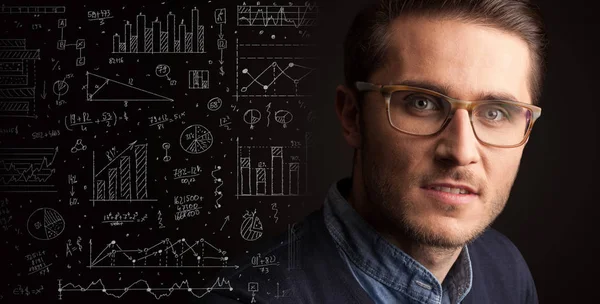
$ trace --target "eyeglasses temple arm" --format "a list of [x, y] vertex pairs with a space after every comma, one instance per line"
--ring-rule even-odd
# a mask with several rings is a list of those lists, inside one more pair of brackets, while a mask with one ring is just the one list
[[358, 81], [354, 83], [356, 84], [355, 85], [359, 92], [360, 91], [378, 91], [380, 90], [380, 86], [372, 84], [373, 83], [363, 82]]

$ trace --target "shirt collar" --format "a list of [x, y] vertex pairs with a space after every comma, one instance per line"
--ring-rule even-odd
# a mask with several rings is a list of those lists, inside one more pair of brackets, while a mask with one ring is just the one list
[[333, 184], [330, 188], [325, 201], [324, 208], [325, 221], [330, 232], [337, 244], [354, 264], [369, 276], [390, 288], [423, 302], [440, 301], [443, 291], [447, 292], [452, 303], [459, 303], [471, 289], [472, 281], [472, 271], [470, 258], [467, 246], [464, 247], [441, 285], [435, 276], [421, 264], [385, 239], [357, 213], [344, 197], [350, 192], [352, 182], [350, 178], [345, 178]]

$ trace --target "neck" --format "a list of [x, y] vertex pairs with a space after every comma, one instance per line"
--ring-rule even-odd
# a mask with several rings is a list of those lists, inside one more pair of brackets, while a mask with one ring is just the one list
[[370, 202], [364, 190], [364, 183], [359, 172], [355, 171], [353, 176], [352, 187], [347, 199], [350, 204], [364, 220], [368, 223], [389, 242], [394, 245], [417, 261], [431, 272], [441, 284], [444, 280], [452, 266], [457, 259], [462, 249], [463, 248], [456, 248], [450, 249], [424, 245], [411, 239], [401, 232], [404, 230], [394, 226], [397, 224], [381, 221], [387, 217], [382, 216], [377, 208], [373, 207], [378, 205]]

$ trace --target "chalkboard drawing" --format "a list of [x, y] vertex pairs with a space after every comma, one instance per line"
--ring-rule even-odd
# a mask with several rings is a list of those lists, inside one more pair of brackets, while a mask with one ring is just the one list
[[131, 101], [148, 102], [152, 101], [159, 102], [172, 102], [173, 99], [153, 93], [137, 87], [104, 77], [90, 72], [86, 72], [86, 76], [87, 80], [86, 85], [86, 91], [87, 101]]
[[288, 123], [289, 123], [292, 121], [293, 117], [292, 113], [286, 110], [277, 110], [275, 114], [275, 121], [283, 125], [283, 128], [286, 128]]
[[75, 43], [68, 44], [65, 38], [64, 34], [64, 30], [67, 26], [67, 19], [58, 19], [58, 28], [60, 28], [60, 38], [57, 42], [57, 49], [62, 51], [66, 49], [67, 46], [74, 46], [79, 52], [79, 57], [76, 58], [76, 66], [81, 66], [85, 65], [85, 56], [83, 56], [83, 50], [85, 47], [85, 39], [77, 39]]
[[218, 97], [213, 97], [212, 100], [211, 98], [207, 104], [207, 108], [212, 111], [216, 111], [220, 109], [222, 105], [222, 100]]
[[287, 229], [288, 235], [288, 270], [300, 269], [302, 268], [300, 256], [300, 250], [299, 246], [300, 244], [300, 240], [297, 234], [298, 228], [297, 223], [289, 224]]
[[65, 223], [63, 217], [55, 210], [51, 208], [39, 208], [34, 211], [29, 217], [27, 223], [27, 228], [30, 235], [36, 239], [41, 240], [50, 240], [55, 238], [63, 232], [65, 227]]
[[209, 89], [209, 71], [207, 70], [189, 70], [188, 73], [188, 79], [189, 89]]
[[237, 197], [274, 196], [293, 196], [306, 195], [308, 191], [307, 173], [308, 169], [308, 149], [309, 145], [303, 144], [299, 141], [291, 141], [291, 145], [286, 146], [280, 145], [250, 146], [240, 145], [239, 138], [236, 139], [237, 149]]
[[257, 282], [248, 282], [248, 292], [251, 292], [252, 298], [250, 303], [256, 303], [255, 297], [255, 293], [259, 291], [259, 283]]
[[247, 241], [254, 241], [258, 239], [262, 236], [263, 232], [263, 227], [262, 223], [256, 214], [256, 209], [252, 212], [246, 211], [246, 214], [244, 214], [243, 219], [240, 230], [240, 233], [243, 239]]
[[297, 5], [237, 5], [237, 25], [251, 27], [255, 26], [262, 27], [296, 27], [294, 28], [315, 26], [318, 19], [318, 6], [306, 2], [305, 6]]
[[71, 153], [76, 153], [80, 151], [84, 151], [87, 149], [87, 145], [84, 145], [82, 141], [82, 139], [77, 139], [75, 144], [71, 149]]
[[164, 25], [159, 21], [158, 17], [151, 23], [151, 27], [147, 27], [146, 15], [141, 14], [137, 15], [135, 29], [132, 29], [132, 24], [127, 20], [124, 26], [124, 36], [122, 40], [119, 34], [113, 34], [113, 48], [112, 53], [199, 53], [205, 53], [205, 31], [204, 26], [199, 24], [199, 11], [196, 7], [191, 10], [191, 21], [190, 25], [191, 31], [187, 31], [183, 18], [177, 28], [175, 15], [170, 12], [167, 16], [166, 32]]
[[[241, 73], [249, 77], [244, 78], [249, 83], [241, 88], [241, 93], [247, 93], [250, 87], [253, 86], [263, 90], [263, 94], [274, 97], [281, 97], [280, 94], [275, 94], [274, 89], [276, 87], [277, 81], [280, 78], [292, 83], [294, 87], [294, 91], [286, 95], [286, 97], [291, 97], [298, 96], [299, 93], [298, 88], [299, 82], [316, 69], [290, 62], [284, 63], [282, 66], [279, 62], [273, 61], [256, 74], [248, 68], [244, 68]], [[252, 66], [256, 66], [254, 63]]]
[[165, 151], [165, 156], [163, 157], [163, 161], [165, 162], [169, 162], [171, 160], [171, 156], [167, 154], [170, 148], [170, 143], [164, 143], [163, 142], [162, 147]]
[[256, 124], [260, 121], [261, 117], [261, 112], [256, 109], [250, 109], [245, 112], [245, 113], [243, 117], [244, 122], [245, 122], [250, 125], [250, 129], [254, 129], [254, 125]]
[[112, 150], [107, 152], [108, 163], [99, 170], [96, 170], [95, 157], [95, 151], [92, 152], [93, 196], [92, 202], [110, 202], [132, 202], [157, 201], [148, 197], [148, 159], [147, 144], [138, 144], [136, 140], [120, 153], [116, 154]]
[[0, 39], [0, 117], [15, 117], [36, 118], [35, 111], [36, 80], [35, 77], [35, 60], [40, 60], [40, 49], [26, 49], [26, 39]]
[[201, 268], [238, 268], [238, 265], [228, 265], [229, 258], [226, 251], [219, 249], [209, 242], [202, 238], [195, 241], [189, 241], [183, 238], [172, 241], [167, 238], [145, 248], [129, 248], [127, 243], [122, 247], [114, 240], [109, 242], [98, 254], [93, 253], [92, 242], [90, 238], [89, 247], [90, 256], [88, 268]]
[[8, 6], [2, 5], [0, 8], [0, 14], [35, 14], [33, 15], [42, 14], [65, 13], [66, 9], [65, 6]]
[[64, 80], [58, 80], [54, 82], [53, 87], [53, 91], [57, 96], [58, 100], [60, 100], [62, 95], [64, 95], [68, 92], [69, 88], [69, 87], [68, 83]]
[[132, 283], [125, 287], [106, 286], [101, 279], [93, 281], [85, 287], [78, 284], [70, 283], [62, 284], [62, 279], [58, 279], [58, 299], [63, 300], [63, 292], [72, 292], [90, 293], [94, 292], [101, 293], [110, 297], [119, 299], [126, 295], [128, 292], [150, 294], [158, 301], [162, 298], [171, 296], [175, 292], [185, 292], [197, 298], [201, 298], [207, 294], [212, 290], [227, 290], [232, 291], [233, 289], [228, 280], [217, 278], [211, 288], [201, 287], [192, 287], [187, 279], [167, 287], [163, 285], [152, 287], [145, 279], [140, 279]]
[[212, 145], [213, 141], [212, 133], [205, 127], [199, 124], [195, 124], [190, 126], [183, 130], [180, 137], [180, 145], [182, 149], [188, 153], [193, 154], [200, 154], [204, 152], [209, 149]]
[[54, 174], [56, 169], [52, 167], [58, 151], [58, 147], [54, 148], [0, 148], [0, 192], [19, 192], [23, 193], [42, 192], [56, 192], [55, 185], [51, 182], [51, 178]]

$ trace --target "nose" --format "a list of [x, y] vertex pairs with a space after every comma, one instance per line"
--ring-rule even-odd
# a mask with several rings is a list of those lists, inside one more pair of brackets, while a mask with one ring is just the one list
[[478, 149], [479, 143], [474, 133], [470, 120], [469, 114], [466, 109], [457, 109], [445, 129], [439, 134], [439, 138], [435, 152], [435, 159], [453, 166], [465, 166], [479, 161], [480, 157]]

